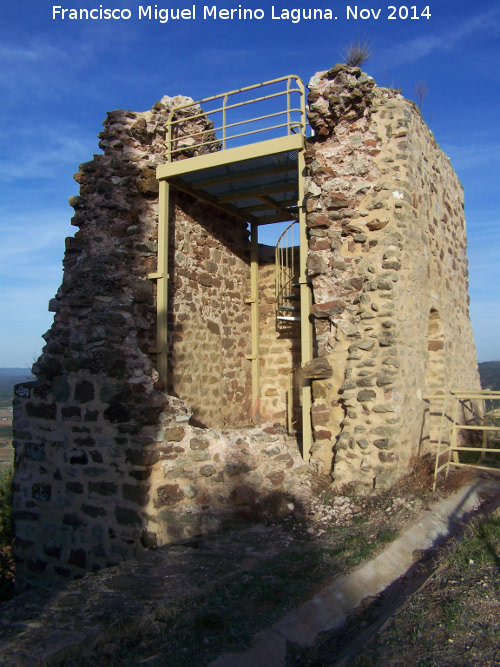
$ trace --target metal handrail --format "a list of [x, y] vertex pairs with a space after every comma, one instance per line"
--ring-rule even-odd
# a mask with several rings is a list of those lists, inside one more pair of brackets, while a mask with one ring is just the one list
[[[460, 406], [465, 409], [465, 403], [475, 401], [500, 400], [500, 391], [478, 390], [475, 391], [453, 391], [425, 396], [422, 398], [428, 402], [435, 401], [442, 401], [441, 414], [441, 422], [435, 460], [433, 490], [436, 488], [438, 474], [445, 469], [447, 477], [451, 465], [459, 467], [471, 467], [484, 470], [491, 470], [491, 468], [474, 463], [461, 462], [458, 457], [459, 452], [470, 451], [480, 453], [481, 461], [486, 454], [500, 453], [500, 449], [488, 447], [487, 433], [491, 431], [500, 431], [500, 426], [490, 426], [482, 424], [458, 424], [459, 410]], [[470, 447], [459, 444], [457, 436], [459, 430], [483, 432], [483, 440], [482, 447]], [[445, 440], [444, 423], [445, 418], [451, 422], [449, 440]], [[453, 416], [450, 420], [447, 414], [447, 408], [448, 400], [452, 402]], [[468, 408], [473, 415], [475, 415], [473, 408]]]
[[[305, 134], [306, 128], [305, 101], [305, 90], [301, 79], [294, 74], [202, 99], [198, 101], [186, 103], [171, 108], [168, 115], [166, 139], [167, 161], [172, 161], [172, 157], [186, 150], [206, 146], [219, 145], [221, 150], [225, 150], [231, 140], [259, 134], [263, 132], [286, 128], [286, 135], [301, 133]], [[251, 115], [240, 120], [234, 118], [228, 123], [228, 118], [234, 110], [252, 105], [252, 115], [256, 104], [284, 96], [286, 97], [286, 105], [284, 109], [258, 116]], [[222, 114], [222, 124], [215, 126], [202, 128], [178, 135], [175, 130], [180, 130], [183, 124], [203, 119], [211, 121], [216, 114]], [[286, 89], [242, 101], [235, 101], [233, 96], [252, 90], [273, 86], [286, 81]], [[268, 125], [245, 132], [227, 132], [232, 128], [280, 117], [285, 117], [282, 123]], [[214, 109], [205, 110], [202, 105], [221, 99], [223, 103]], [[195, 144], [178, 146], [178, 142], [182, 142], [193, 138], [202, 139]], [[186, 116], [179, 113], [192, 107], [194, 112]], [[299, 95], [299, 105], [296, 101], [295, 95]], [[221, 132], [222, 136], [218, 137], [216, 132]]]
[[297, 246], [295, 244], [294, 235], [294, 231], [298, 226], [298, 222], [294, 221], [283, 231], [278, 240], [275, 249], [275, 299], [276, 327], [278, 331], [281, 327], [279, 318], [280, 310], [285, 304], [286, 298], [286, 294], [292, 292], [294, 283], [298, 281], [299, 268], [296, 259]]

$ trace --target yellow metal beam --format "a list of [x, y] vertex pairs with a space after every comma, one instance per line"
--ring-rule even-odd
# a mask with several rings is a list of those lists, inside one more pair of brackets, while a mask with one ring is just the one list
[[302, 134], [291, 135], [234, 148], [198, 156], [161, 165], [157, 168], [156, 177], [160, 180], [170, 178], [177, 175], [189, 173], [235, 162], [239, 162], [267, 156], [271, 154], [284, 153], [293, 150], [302, 150], [304, 139]]
[[257, 216], [250, 218], [256, 221], [259, 226], [281, 222], [286, 222], [294, 220], [295, 216], [289, 213], [285, 214], [272, 213], [272, 214], [261, 216]]
[[285, 208], [283, 207], [281, 202], [276, 202], [270, 197], [265, 196], [261, 194], [258, 198], [263, 202], [269, 205], [270, 207], [275, 209], [285, 216], [290, 216], [291, 220], [297, 217], [297, 216], [291, 213]]
[[[308, 248], [304, 191], [305, 187], [305, 160], [303, 151], [299, 151], [298, 156], [298, 185], [299, 195], [298, 199], [300, 251], [299, 266], [300, 299], [301, 317], [301, 367], [313, 358], [313, 336], [312, 325], [310, 321], [310, 315], [312, 303], [312, 294], [310, 285], [307, 278], [307, 267], [306, 267]], [[312, 400], [311, 391], [311, 381], [302, 378], [302, 420], [303, 448], [302, 455], [304, 459], [308, 459], [313, 442], [311, 415]]]
[[237, 191], [233, 193], [224, 194], [218, 197], [219, 201], [223, 203], [226, 202], [239, 201], [263, 195], [276, 194], [286, 192], [291, 192], [297, 190], [297, 183], [293, 181], [286, 183], [278, 183], [270, 186], [266, 185]]
[[[262, 211], [267, 210], [270, 207], [264, 204], [248, 207], [244, 207], [238, 210], [244, 215]], [[280, 206], [288, 210], [291, 206], [297, 209], [297, 199], [295, 198], [279, 201]], [[296, 213], [294, 213], [293, 217], [296, 217]], [[296, 164], [294, 168], [296, 170]]]
[[168, 262], [169, 232], [169, 184], [165, 181], [161, 181], [159, 185], [158, 237], [158, 249], [157, 272], [149, 274], [148, 278], [157, 280], [157, 347], [150, 351], [157, 354], [157, 369], [161, 380], [166, 386], [167, 380], [167, 371], [168, 365], [167, 361], [168, 345]]
[[258, 263], [258, 227], [256, 223], [252, 223], [251, 228], [251, 333], [252, 347], [251, 352], [252, 374], [252, 420], [255, 424], [260, 422], [260, 361], [259, 338], [259, 286]]

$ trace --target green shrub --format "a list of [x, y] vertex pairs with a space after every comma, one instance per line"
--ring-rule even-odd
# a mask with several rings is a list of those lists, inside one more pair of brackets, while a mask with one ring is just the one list
[[14, 534], [12, 516], [12, 492], [13, 470], [13, 465], [11, 464], [0, 470], [0, 547], [10, 546], [13, 544]]
[[12, 495], [13, 465], [11, 464], [0, 469], [0, 601], [5, 601], [12, 597], [14, 590], [14, 581], [15, 573], [13, 553], [14, 537], [14, 530], [12, 516]]

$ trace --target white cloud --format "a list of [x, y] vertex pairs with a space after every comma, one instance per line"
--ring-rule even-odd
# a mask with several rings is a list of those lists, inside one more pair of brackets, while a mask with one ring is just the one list
[[47, 138], [42, 145], [30, 148], [26, 146], [24, 150], [18, 151], [12, 157], [0, 160], [0, 181], [8, 182], [20, 179], [34, 178], [43, 180], [52, 178], [59, 172], [68, 165], [73, 165], [75, 172], [82, 157], [91, 154], [91, 150], [85, 142], [75, 137], [58, 137], [53, 139]]
[[456, 171], [470, 169], [474, 169], [481, 165], [486, 165], [490, 170], [494, 164], [500, 162], [500, 143], [488, 141], [488, 143], [479, 142], [463, 144], [458, 144], [444, 143], [442, 146], [443, 150], [450, 159], [453, 167]]
[[20, 179], [33, 178], [46, 180], [52, 178], [57, 174], [71, 166], [76, 170], [83, 156], [92, 155], [95, 150], [95, 138], [86, 135], [78, 125], [72, 123], [46, 124], [41, 123], [11, 127], [11, 133], [17, 137], [14, 146], [7, 136], [0, 143], [0, 148], [2, 156], [0, 160], [0, 181], [11, 182]]
[[30, 63], [45, 63], [49, 60], [62, 55], [61, 50], [57, 48], [52, 44], [45, 42], [39, 41], [31, 44], [27, 47], [11, 43], [5, 43], [0, 46], [0, 61], [2, 68], [9, 67], [24, 67]]
[[11, 315], [12, 311], [23, 307], [26, 301], [33, 302], [33, 294], [38, 289], [42, 289], [52, 297], [60, 284], [62, 276], [62, 260], [64, 252], [64, 237], [72, 232], [68, 219], [61, 211], [57, 210], [38, 216], [34, 225], [34, 219], [23, 216], [5, 215], [0, 221], [0, 283], [2, 287], [0, 294], [0, 320], [4, 323]]
[[465, 38], [479, 33], [483, 38], [485, 34], [492, 36], [498, 29], [500, 21], [500, 8], [494, 8], [487, 12], [470, 17], [465, 21], [463, 17], [457, 18], [457, 22], [436, 34], [429, 34], [417, 37], [405, 43], [400, 44], [388, 49], [382, 50], [378, 54], [382, 60], [389, 60], [392, 65], [413, 62], [436, 52], [450, 52], [462, 44]]

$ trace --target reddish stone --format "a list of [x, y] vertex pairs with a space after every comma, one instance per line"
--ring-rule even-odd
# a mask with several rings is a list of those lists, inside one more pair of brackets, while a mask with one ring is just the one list
[[311, 228], [326, 226], [329, 226], [330, 222], [329, 218], [325, 214], [319, 213], [310, 213], [307, 217], [307, 226]]
[[330, 240], [326, 238], [316, 238], [312, 244], [311, 242], [311, 249], [318, 250], [330, 250], [331, 247]]
[[231, 493], [231, 497], [234, 502], [238, 505], [246, 505], [253, 504], [256, 500], [258, 495], [255, 489], [248, 485], [240, 485], [235, 487]]
[[333, 376], [333, 370], [325, 357], [318, 357], [305, 363], [302, 370], [304, 378], [311, 379], [327, 379]]
[[282, 471], [277, 471], [270, 473], [266, 476], [271, 482], [273, 486], [279, 486], [283, 483], [284, 477], [284, 472]]
[[311, 308], [311, 313], [316, 317], [321, 318], [325, 318], [336, 315], [340, 315], [344, 309], [344, 304], [339, 301], [329, 301], [324, 303], [314, 304]]
[[325, 410], [321, 412], [320, 411], [311, 414], [312, 423], [314, 427], [321, 426], [327, 426], [330, 416], [329, 411]]
[[154, 502], [154, 504], [157, 509], [166, 506], [174, 504], [181, 501], [185, 498], [184, 492], [180, 489], [178, 484], [173, 484], [169, 485], [165, 485], [158, 488], [158, 498]]
[[326, 205], [328, 209], [332, 209], [345, 208], [349, 206], [350, 202], [348, 198], [345, 194], [341, 193], [333, 193], [327, 200]]
[[315, 430], [314, 433], [314, 439], [317, 440], [332, 440], [332, 434], [330, 431], [326, 430]]
[[388, 462], [390, 463], [398, 460], [398, 456], [396, 452], [382, 451], [381, 450], [378, 454], [379, 458], [380, 461], [385, 463]]

